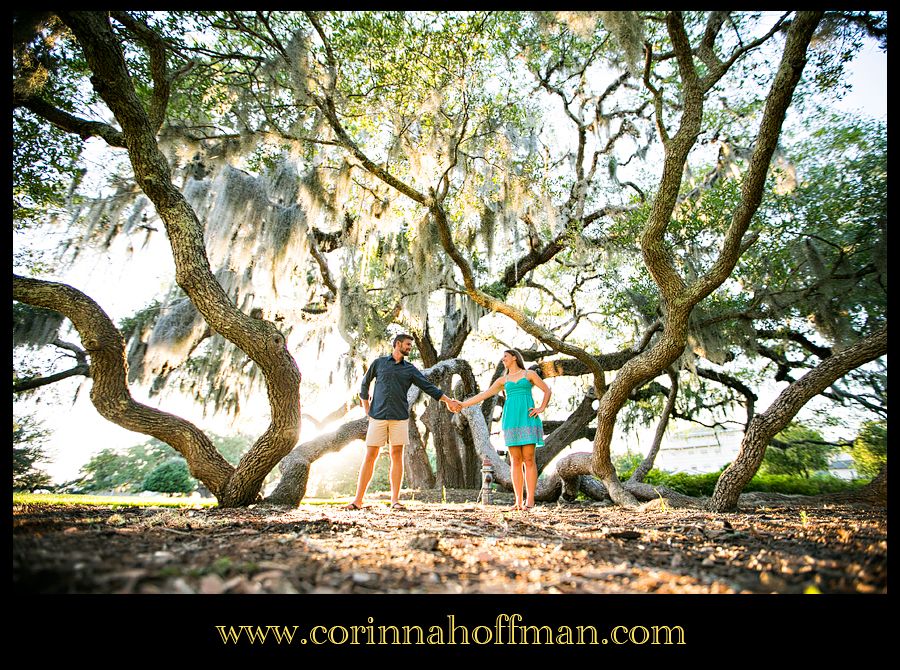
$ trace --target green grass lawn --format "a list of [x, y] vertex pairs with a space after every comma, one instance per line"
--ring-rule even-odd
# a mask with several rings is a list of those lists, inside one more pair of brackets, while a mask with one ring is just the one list
[[19, 492], [13, 492], [13, 505], [30, 504], [55, 505], [87, 505], [121, 507], [157, 507], [161, 506], [170, 507], [212, 507], [216, 505], [216, 501], [211, 499], [158, 496], [153, 497], [135, 496], [68, 494], [38, 494]]
[[[13, 492], [13, 505], [33, 504], [42, 505], [85, 505], [121, 507], [155, 507], [192, 508], [208, 508], [217, 506], [217, 502], [210, 498], [171, 497], [163, 495], [153, 497], [130, 495], [55, 494], [51, 493], [37, 493]], [[302, 505], [345, 505], [352, 497], [348, 496], [344, 498], [303, 498]]]

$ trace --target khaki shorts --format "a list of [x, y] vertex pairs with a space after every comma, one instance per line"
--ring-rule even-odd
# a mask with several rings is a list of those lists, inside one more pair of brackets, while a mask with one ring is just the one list
[[376, 419], [369, 417], [366, 439], [366, 445], [370, 447], [381, 447], [386, 444], [391, 445], [407, 445], [409, 442], [408, 420], [388, 420]]

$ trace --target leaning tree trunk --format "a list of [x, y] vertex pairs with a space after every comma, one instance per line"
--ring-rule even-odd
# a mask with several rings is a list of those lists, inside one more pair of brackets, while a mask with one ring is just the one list
[[719, 476], [710, 504], [712, 510], [721, 512], [735, 509], [741, 492], [760, 467], [769, 441], [779, 432], [784, 429], [797, 413], [811, 398], [827, 389], [834, 382], [848, 372], [887, 353], [887, 325], [879, 331], [822, 361], [818, 366], [784, 389], [766, 411], [754, 417], [745, 433], [737, 459]]
[[315, 460], [328, 453], [339, 451], [352, 442], [365, 439], [369, 420], [365, 417], [344, 424], [335, 431], [318, 437], [308, 442], [300, 444], [287, 456], [282, 461], [280, 465], [282, 476], [277, 486], [267, 498], [266, 502], [283, 505], [297, 506], [305, 495], [311, 465]]
[[120, 124], [137, 183], [154, 206], [166, 228], [175, 261], [176, 280], [211, 327], [246, 353], [263, 370], [271, 412], [271, 423], [247, 453], [217, 496], [221, 506], [241, 506], [257, 500], [264, 478], [277, 463], [293, 449], [299, 435], [300, 414], [299, 395], [300, 372], [286, 345], [286, 339], [273, 323], [245, 315], [232, 303], [212, 274], [206, 252], [202, 227], [190, 205], [172, 182], [170, 168], [157, 143], [156, 134], [164, 121], [171, 76], [167, 70], [165, 44], [152, 30], [129, 18], [129, 26], [148, 49], [154, 85], [149, 113], [138, 96], [124, 58], [120, 41], [114, 33], [107, 12], [61, 12], [60, 17], [73, 33], [83, 50], [86, 61], [92, 73], [91, 82]]
[[13, 275], [13, 300], [58, 311], [70, 319], [80, 336], [83, 345], [90, 357], [90, 375], [93, 381], [90, 397], [99, 414], [110, 421], [127, 429], [156, 437], [176, 449], [187, 461], [191, 475], [201, 481], [215, 496], [219, 497], [235, 470], [219, 453], [208, 437], [199, 429], [188, 421], [137, 402], [133, 399], [128, 388], [124, 338], [107, 315], [92, 299], [71, 286]]

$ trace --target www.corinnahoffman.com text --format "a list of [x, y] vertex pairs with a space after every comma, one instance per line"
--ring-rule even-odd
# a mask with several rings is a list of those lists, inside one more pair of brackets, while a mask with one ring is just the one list
[[370, 615], [364, 624], [348, 625], [318, 625], [305, 628], [297, 625], [214, 625], [222, 644], [229, 645], [424, 645], [517, 645], [521, 644], [560, 645], [686, 645], [684, 629], [680, 626], [659, 625], [613, 626], [573, 625], [549, 625], [527, 624], [520, 614], [501, 614], [489, 625], [465, 625], [456, 621], [455, 614], [447, 615], [446, 620], [432, 625], [394, 625], [377, 622]]

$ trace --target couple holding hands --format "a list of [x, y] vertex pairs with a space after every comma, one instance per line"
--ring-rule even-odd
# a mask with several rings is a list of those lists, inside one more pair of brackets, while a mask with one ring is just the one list
[[[404, 509], [399, 499], [403, 473], [403, 447], [409, 443], [407, 393], [412, 383], [429, 395], [445, 403], [451, 412], [456, 413], [502, 391], [507, 394], [501, 422], [505, 441], [511, 460], [511, 475], [516, 502], [514, 510], [527, 510], [534, 506], [534, 494], [538, 477], [534, 456], [535, 448], [543, 446], [543, 426], [539, 416], [546, 408], [551, 396], [551, 389], [535, 372], [527, 370], [521, 353], [513, 349], [505, 350], [502, 361], [507, 371], [485, 391], [462, 402], [449, 397], [427, 379], [419, 369], [404, 359], [413, 347], [413, 336], [402, 334], [395, 336], [392, 354], [375, 359], [368, 369], [361, 384], [360, 399], [369, 421], [366, 438], [367, 451], [359, 473], [356, 497], [343, 509], [358, 510], [363, 508], [363, 498], [373, 475], [375, 463], [382, 445], [389, 445], [391, 463], [390, 467], [391, 509]], [[542, 403], [535, 408], [532, 393], [533, 385], [540, 388], [544, 395]], [[369, 391], [372, 380], [377, 380], [371, 402]], [[523, 483], [527, 483], [527, 498], [523, 498]]]

